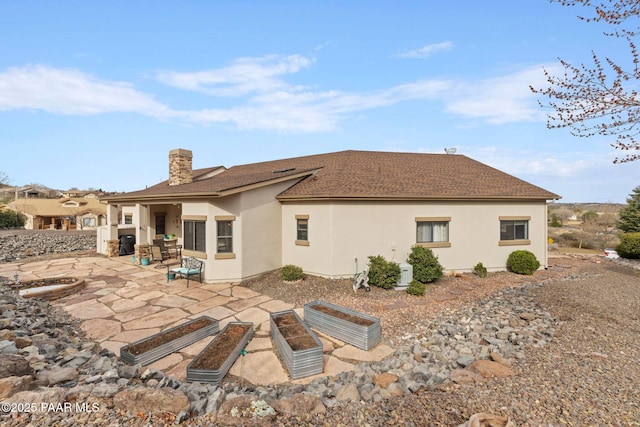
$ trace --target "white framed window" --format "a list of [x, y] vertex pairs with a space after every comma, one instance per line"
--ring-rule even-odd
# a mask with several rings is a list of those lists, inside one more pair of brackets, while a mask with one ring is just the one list
[[296, 245], [309, 246], [309, 215], [296, 215], [296, 242], [295, 240]]
[[449, 223], [442, 221], [421, 221], [417, 223], [417, 243], [449, 242]]
[[451, 246], [449, 238], [449, 231], [451, 219], [450, 217], [416, 217], [416, 243], [422, 245], [429, 247], [447, 247]]
[[219, 215], [214, 218], [216, 222], [216, 248], [215, 259], [235, 259], [234, 248], [234, 222], [236, 218], [234, 215]]
[[216, 220], [217, 228], [217, 253], [233, 253], [233, 222], [229, 220]]

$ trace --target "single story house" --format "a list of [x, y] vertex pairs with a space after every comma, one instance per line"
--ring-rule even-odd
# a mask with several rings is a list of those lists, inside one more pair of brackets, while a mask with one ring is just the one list
[[65, 197], [61, 198], [20, 198], [9, 203], [7, 207], [26, 216], [25, 229], [31, 229], [94, 230], [106, 223], [106, 206], [95, 198], [74, 198]]
[[331, 278], [350, 277], [365, 267], [370, 255], [379, 255], [400, 263], [405, 261], [412, 245], [418, 244], [432, 249], [447, 271], [468, 272], [480, 261], [491, 271], [505, 270], [508, 255], [514, 250], [525, 249], [534, 253], [544, 268], [547, 264], [547, 201], [561, 198], [555, 194], [462, 155], [358, 151], [351, 150], [227, 167], [221, 166], [192, 170], [192, 151], [177, 148], [169, 153], [169, 179], [140, 191], [111, 195], [102, 199], [107, 203], [107, 226], [98, 232], [98, 251], [107, 254], [107, 242], [117, 240], [123, 231], [118, 223], [118, 212], [131, 211], [136, 243], [150, 243], [157, 234], [175, 234], [183, 248], [182, 256], [193, 256], [205, 261], [205, 281], [237, 281], [290, 264], [298, 265], [307, 273]]

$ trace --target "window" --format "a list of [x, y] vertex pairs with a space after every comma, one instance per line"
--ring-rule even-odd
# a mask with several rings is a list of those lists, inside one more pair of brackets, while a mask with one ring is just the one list
[[529, 222], [531, 218], [528, 216], [499, 216], [500, 224], [500, 240], [499, 245], [515, 245], [530, 244], [529, 237]]
[[528, 220], [500, 220], [500, 240], [528, 240]]
[[95, 218], [83, 218], [83, 227], [95, 227], [96, 225], [96, 223]]
[[451, 247], [451, 243], [449, 241], [449, 226], [451, 219], [450, 217], [416, 217], [416, 242], [421, 246], [430, 248]]
[[229, 220], [217, 220], [217, 253], [225, 254], [233, 252], [233, 221]]
[[419, 221], [417, 224], [417, 242], [420, 243], [449, 242], [449, 222], [445, 221]]
[[189, 250], [201, 252], [206, 252], [206, 220], [200, 220], [184, 219], [184, 229], [183, 246], [185, 250]]
[[165, 215], [156, 215], [155, 218], [155, 233], [158, 234], [162, 234], [162, 235], [166, 234], [166, 219]]
[[124, 224], [133, 224], [133, 215], [131, 214], [125, 214], [124, 217]]
[[296, 215], [296, 245], [308, 246], [309, 244], [308, 227], [309, 215]]

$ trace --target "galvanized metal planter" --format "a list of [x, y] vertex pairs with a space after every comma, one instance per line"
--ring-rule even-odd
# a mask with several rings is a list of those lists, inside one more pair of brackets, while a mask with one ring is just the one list
[[295, 311], [291, 310], [277, 312], [270, 314], [270, 331], [277, 348], [291, 377], [296, 379], [305, 377], [323, 372], [323, 349], [322, 344], [315, 333], [302, 321]]
[[[128, 345], [124, 346], [120, 349], [120, 358], [127, 363], [133, 365], [139, 364], [146, 365], [151, 363], [206, 337], [217, 333], [219, 329], [219, 321], [207, 316], [202, 316], [195, 319], [142, 339]], [[141, 353], [136, 349], [143, 347], [153, 346], [153, 340], [161, 340], [168, 335], [168, 334], [177, 333], [177, 337], [172, 340], [148, 349], [147, 351]], [[198, 321], [203, 323], [203, 327], [188, 333]], [[184, 330], [184, 334], [179, 332]]]
[[[308, 325], [316, 330], [343, 341], [354, 346], [364, 350], [368, 350], [380, 343], [381, 337], [380, 319], [343, 307], [323, 301], [317, 300], [304, 305], [304, 315], [305, 321]], [[342, 314], [336, 317], [337, 312]], [[324, 307], [325, 311], [321, 311]]]
[[[220, 385], [220, 383], [252, 337], [254, 332], [253, 322], [230, 322], [219, 333], [193, 360], [187, 367], [187, 371], [186, 382], [205, 382]], [[219, 353], [220, 346], [224, 344], [223, 340], [227, 339], [226, 333], [232, 328], [239, 326], [245, 329], [241, 338], [235, 346], [229, 353], [224, 362], [220, 364], [218, 368], [208, 367], [203, 367], [207, 358]]]

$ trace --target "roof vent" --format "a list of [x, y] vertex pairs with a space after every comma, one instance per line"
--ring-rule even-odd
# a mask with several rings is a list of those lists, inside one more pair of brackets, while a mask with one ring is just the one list
[[448, 154], [455, 154], [457, 150], [456, 148], [445, 148], [445, 153]]
[[296, 169], [295, 167], [291, 168], [286, 168], [275, 170], [271, 173], [282, 173], [292, 171]]

